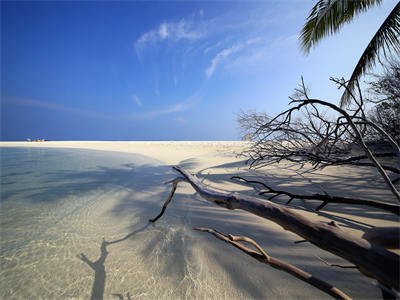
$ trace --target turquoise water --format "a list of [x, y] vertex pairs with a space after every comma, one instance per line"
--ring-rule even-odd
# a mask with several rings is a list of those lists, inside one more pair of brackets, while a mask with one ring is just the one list
[[108, 192], [114, 189], [121, 189], [125, 188], [131, 190], [135, 187], [133, 180], [135, 173], [147, 168], [148, 169], [156, 168], [157, 162], [143, 156], [99, 151], [34, 148], [1, 148], [1, 196], [0, 209], [1, 239], [1, 251], [3, 255], [10, 255], [30, 242], [46, 235], [52, 227], [88, 209], [98, 201], [94, 196]]
[[[154, 225], [149, 225], [148, 220], [156, 216], [169, 194], [170, 188], [162, 183], [176, 176], [171, 168], [152, 158], [141, 155], [99, 151], [21, 147], [17, 148], [0, 147], [1, 159], [0, 240], [0, 299], [221, 299], [288, 298], [293, 299], [326, 298], [327, 296], [287, 274], [261, 264], [214, 238], [192, 230], [195, 226], [216, 228], [222, 232], [253, 237], [271, 254], [304, 268], [341, 287], [352, 289], [354, 277], [362, 288], [356, 289], [359, 297], [375, 297], [380, 292], [356, 271], [328, 268], [310, 254], [310, 245], [305, 243], [294, 246], [293, 241], [299, 237], [280, 233], [268, 222], [241, 212], [219, 208], [200, 199], [188, 185], [182, 184], [178, 189], [164, 216]], [[229, 180], [231, 174], [226, 169], [228, 174], [215, 177], [214, 182]], [[314, 248], [315, 254], [324, 257], [324, 253]]]
[[[101, 242], [103, 237], [114, 243], [107, 247], [113, 249], [115, 254], [133, 250], [128, 244], [134, 240], [134, 232], [143, 229], [148, 219], [157, 213], [167, 188], [159, 184], [171, 177], [170, 167], [161, 165], [158, 161], [139, 155], [98, 151], [34, 148], [13, 148], [1, 147], [0, 253], [0, 299], [12, 299], [74, 297], [82, 298], [122, 292], [119, 288], [132, 292], [132, 287], [108, 284], [109, 292], [105, 280], [100, 280], [90, 263], [102, 257]], [[120, 257], [107, 257], [108, 268], [115, 269], [115, 279], [120, 281], [124, 274], [116, 272]], [[146, 230], [148, 238], [159, 233], [159, 229], [155, 227]], [[118, 242], [129, 234], [129, 238]], [[131, 264], [126, 264], [128, 268], [132, 268]], [[134, 255], [130, 254], [134, 263]]]
[[[242, 298], [249, 292], [234, 288], [229, 274], [222, 268], [216, 269], [214, 255], [207, 246], [207, 237], [193, 238], [192, 212], [198, 201], [193, 201], [193, 191], [187, 187], [188, 196], [181, 196], [186, 187], [180, 187], [166, 214], [154, 225], [149, 225], [148, 219], [156, 217], [169, 194], [170, 188], [162, 183], [174, 177], [171, 167], [145, 156], [115, 152], [24, 147], [18, 148], [1, 147], [0, 256], [0, 299], [125, 299]], [[204, 215], [203, 210], [213, 206], [202, 201], [199, 213], [207, 219], [215, 217]], [[219, 243], [211, 238], [211, 244]], [[202, 246], [195, 246], [201, 240]]]

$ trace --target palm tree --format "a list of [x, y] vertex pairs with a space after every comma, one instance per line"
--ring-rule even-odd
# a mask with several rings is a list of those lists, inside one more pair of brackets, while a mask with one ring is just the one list
[[[300, 34], [301, 48], [308, 54], [311, 48], [315, 46], [321, 39], [328, 35], [331, 35], [339, 31], [344, 24], [351, 22], [355, 16], [367, 10], [374, 5], [380, 5], [383, 0], [319, 0], [312, 9]], [[377, 59], [382, 51], [385, 58], [388, 53], [400, 53], [400, 1], [394, 8], [374, 35], [361, 56], [347, 84], [347, 87], [341, 98], [340, 106], [342, 107], [350, 103], [351, 94], [354, 89], [359, 78], [369, 69], [374, 66]]]

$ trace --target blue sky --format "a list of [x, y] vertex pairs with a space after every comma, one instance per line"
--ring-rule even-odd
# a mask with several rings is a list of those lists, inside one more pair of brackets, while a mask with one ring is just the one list
[[289, 97], [299, 82], [302, 75], [311, 87], [313, 96], [338, 103], [340, 94], [329, 80], [330, 76], [349, 77], [360, 55], [377, 29], [395, 5], [397, 1], [387, 1], [356, 18], [354, 22], [345, 26], [339, 34], [325, 39], [307, 57], [299, 49], [298, 35], [307, 16], [315, 1], [218, 1], [98, 2], [56, 1], [34, 2], [1, 1], [1, 140], [24, 140], [28, 138], [43, 138], [51, 140], [235, 140], [240, 138], [234, 114], [242, 110], [256, 110], [276, 114], [287, 107]]

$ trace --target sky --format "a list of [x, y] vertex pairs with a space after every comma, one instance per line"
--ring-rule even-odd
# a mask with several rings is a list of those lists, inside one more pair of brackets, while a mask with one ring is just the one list
[[343, 27], [339, 34], [325, 38], [307, 56], [300, 50], [298, 35], [315, 1], [291, 0], [277, 1], [260, 1], [71, 1], [26, 1], [1, 1], [1, 140], [8, 141], [41, 138], [51, 140], [240, 140], [240, 132], [236, 120], [238, 112], [254, 110], [274, 115], [287, 108], [288, 98], [299, 83], [302, 76], [311, 89], [311, 96], [338, 104], [341, 93], [329, 80], [330, 76], [348, 78], [366, 46], [380, 25], [396, 4], [396, 1], [386, 0], [382, 5], [356, 17], [353, 22]]

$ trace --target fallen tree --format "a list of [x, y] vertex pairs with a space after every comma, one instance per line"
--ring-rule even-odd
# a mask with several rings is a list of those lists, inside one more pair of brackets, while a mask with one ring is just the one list
[[390, 212], [397, 215], [400, 215], [400, 205], [392, 204], [381, 201], [369, 200], [365, 199], [344, 197], [336, 196], [331, 196], [328, 194], [297, 194], [293, 193], [283, 190], [276, 190], [264, 183], [259, 181], [251, 180], [238, 176], [234, 176], [230, 179], [236, 179], [244, 182], [250, 184], [258, 184], [264, 187], [266, 190], [259, 192], [259, 195], [273, 194], [267, 200], [271, 200], [277, 196], [282, 195], [289, 197], [289, 199], [285, 204], [290, 204], [293, 199], [313, 200], [317, 200], [324, 201], [314, 210], [318, 211], [325, 207], [328, 203], [338, 203], [345, 204], [362, 205], [377, 208]]
[[361, 273], [376, 280], [385, 287], [399, 291], [400, 287], [399, 267], [400, 265], [400, 256], [394, 253], [373, 244], [364, 239], [355, 237], [343, 230], [334, 222], [326, 223], [313, 221], [297, 213], [290, 209], [267, 200], [265, 200], [238, 193], [223, 193], [211, 189], [202, 183], [199, 179], [180, 167], [173, 167], [181, 176], [170, 181], [173, 185], [170, 195], [164, 205], [160, 214], [150, 221], [155, 222], [163, 215], [172, 199], [179, 182], [187, 182], [198, 192], [200, 196], [208, 201], [225, 208], [230, 209], [240, 209], [277, 223], [285, 229], [294, 233], [320, 248], [339, 256], [354, 264]]
[[[283, 161], [290, 161], [303, 165], [309, 162], [314, 169], [342, 165], [352, 165], [374, 168], [396, 202], [400, 200], [400, 194], [395, 185], [400, 173], [400, 148], [398, 142], [377, 124], [368, 119], [360, 87], [357, 81], [358, 98], [354, 93], [349, 93], [353, 99], [353, 107], [345, 110], [329, 102], [309, 97], [303, 79], [294, 96], [290, 97], [290, 108], [274, 117], [257, 113], [243, 114], [239, 116], [239, 123], [245, 134], [252, 142], [250, 147], [242, 153], [250, 157], [248, 161], [251, 168], [258, 168]], [[392, 298], [397, 295], [393, 290], [400, 291], [400, 256], [382, 247], [393, 248], [399, 244], [397, 228], [376, 228], [365, 233], [362, 238], [355, 237], [342, 229], [333, 221], [329, 223], [313, 221], [286, 207], [269, 201], [277, 196], [284, 195], [288, 197], [288, 205], [293, 199], [316, 200], [323, 201], [315, 210], [319, 210], [331, 203], [338, 203], [371, 207], [385, 210], [396, 215], [400, 215], [400, 207], [398, 203], [333, 195], [316, 193], [312, 194], [295, 193], [274, 188], [265, 183], [237, 176], [232, 178], [249, 183], [261, 184], [265, 189], [259, 194], [271, 196], [267, 200], [238, 193], [225, 193], [217, 191], [205, 185], [196, 177], [180, 167], [173, 168], [181, 175], [170, 181], [172, 190], [159, 215], [150, 221], [155, 222], [164, 214], [180, 182], [187, 182], [196, 190], [201, 197], [215, 204], [228, 209], [240, 209], [274, 222], [289, 231], [300, 236], [307, 242], [351, 262], [354, 266], [345, 266], [357, 269], [366, 276], [376, 279], [384, 298]], [[209, 233], [221, 240], [230, 244], [261, 262], [278, 268], [312, 285], [334, 297], [344, 299], [349, 297], [336, 288], [291, 265], [271, 259], [257, 243], [246, 237], [238, 237], [223, 234], [213, 229], [203, 228], [194, 229]], [[385, 141], [384, 147], [373, 147], [370, 140], [378, 135]], [[337, 79], [331, 79], [342, 88], [346, 88], [346, 81]], [[258, 252], [248, 248], [240, 242], [248, 242], [257, 248]], [[393, 157], [397, 157], [397, 162], [393, 163]], [[321, 112], [323, 107], [329, 112]]]

